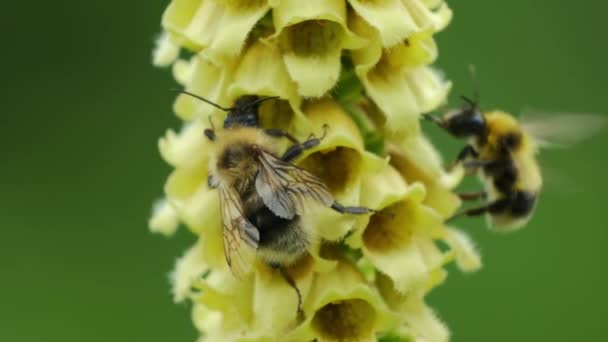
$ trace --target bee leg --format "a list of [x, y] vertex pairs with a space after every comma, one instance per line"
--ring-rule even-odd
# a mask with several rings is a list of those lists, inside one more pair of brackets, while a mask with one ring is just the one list
[[[329, 125], [326, 123], [324, 123], [322, 127], [323, 129], [323, 133], [319, 140], [323, 140], [326, 136], [329, 129]], [[313, 133], [311, 133], [307, 138], [306, 140], [310, 140], [316, 138], [315, 134]]]
[[479, 191], [481, 192], [465, 192], [456, 194], [460, 197], [461, 200], [468, 201], [481, 199], [485, 199], [487, 195], [488, 194], [484, 191]]
[[281, 159], [286, 162], [290, 162], [294, 159], [298, 157], [303, 151], [318, 146], [325, 137], [330, 126], [324, 123], [323, 128], [324, 131], [323, 134], [320, 138], [316, 138], [314, 134], [311, 134], [304, 142], [300, 143], [295, 140], [291, 141], [295, 143], [287, 149], [282, 156]]
[[205, 129], [204, 131], [204, 135], [211, 141], [215, 141], [216, 137], [216, 135], [213, 129]]
[[445, 124], [443, 120], [439, 117], [434, 116], [429, 114], [422, 114], [422, 118], [428, 121], [430, 121], [434, 123], [441, 128], [445, 128]]
[[271, 137], [280, 138], [284, 137], [290, 141], [294, 144], [298, 144], [300, 143], [294, 136], [287, 132], [280, 129], [265, 129], [264, 132]]
[[290, 162], [297, 157], [305, 150], [315, 147], [319, 145], [321, 140], [318, 138], [312, 138], [301, 143], [294, 145], [288, 148], [282, 156], [281, 159], [286, 162]]
[[449, 169], [452, 169], [469, 157], [477, 158], [479, 155], [477, 151], [470, 145], [466, 145], [459, 153], [457, 156], [456, 160], [452, 163]]
[[286, 270], [284, 267], [280, 266], [279, 265], [278, 269], [281, 275], [285, 280], [296, 292], [298, 300], [298, 305], [297, 310], [298, 318], [299, 320], [303, 320], [304, 316], [304, 314], [302, 310], [302, 301], [301, 294], [295, 283], [295, 282], [291, 276]]
[[331, 205], [332, 209], [340, 213], [345, 214], [352, 214], [356, 215], [365, 214], [376, 212], [375, 210], [368, 208], [364, 207], [348, 206], [344, 206], [336, 201]]
[[511, 199], [507, 197], [496, 200], [486, 205], [478, 207], [467, 209], [455, 214], [451, 217], [446, 220], [447, 223], [458, 217], [463, 216], [479, 216], [488, 212], [495, 214], [502, 212], [508, 209], [511, 203]]
[[468, 169], [476, 169], [482, 167], [486, 167], [490, 166], [491, 167], [495, 166], [500, 165], [500, 163], [496, 161], [489, 161], [475, 160], [471, 160], [473, 161], [468, 161], [463, 163], [463, 166]]

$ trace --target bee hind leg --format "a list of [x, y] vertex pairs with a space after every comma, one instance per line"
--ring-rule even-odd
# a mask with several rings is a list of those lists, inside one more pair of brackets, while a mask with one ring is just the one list
[[483, 206], [471, 208], [462, 211], [455, 214], [446, 220], [447, 223], [461, 216], [468, 216], [470, 217], [475, 216], [479, 216], [489, 212], [493, 214], [497, 214], [506, 211], [510, 206], [511, 202], [510, 198], [506, 197], [487, 204]]
[[278, 267], [277, 267], [281, 275], [285, 280], [295, 291], [297, 295], [298, 302], [297, 311], [298, 319], [303, 321], [304, 315], [302, 308], [302, 299], [301, 294], [295, 282], [291, 276], [286, 270], [284, 267], [280, 266]]
[[477, 192], [465, 192], [459, 193], [457, 194], [461, 200], [465, 201], [469, 201], [481, 199], [485, 199], [487, 197], [487, 193], [484, 191], [481, 191]]

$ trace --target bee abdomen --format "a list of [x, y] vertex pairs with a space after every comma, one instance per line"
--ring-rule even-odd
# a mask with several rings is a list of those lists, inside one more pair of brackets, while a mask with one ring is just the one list
[[265, 261], [271, 264], [289, 264], [307, 251], [310, 243], [307, 234], [300, 229], [300, 219], [297, 215], [294, 219], [285, 219], [276, 215], [265, 206], [263, 205], [248, 215], [248, 219], [258, 228], [259, 234], [259, 240], [258, 247], [260, 254]]
[[537, 193], [523, 191], [519, 191], [515, 193], [515, 194], [511, 202], [510, 211], [511, 214], [516, 217], [524, 217], [530, 214], [533, 210], [535, 206], [537, 197]]
[[518, 171], [510, 158], [506, 160], [503, 160], [494, 162], [484, 167], [484, 171], [488, 176], [493, 178], [493, 182], [494, 186], [499, 192], [503, 193], [507, 193], [511, 192], [513, 187], [517, 180], [518, 176]]

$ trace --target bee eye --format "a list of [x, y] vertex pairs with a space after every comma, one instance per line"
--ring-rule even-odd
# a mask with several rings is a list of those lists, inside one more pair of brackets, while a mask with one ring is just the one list
[[518, 134], [514, 133], [507, 133], [502, 139], [502, 143], [506, 148], [513, 149], [517, 147], [519, 145], [520, 141], [520, 137]]

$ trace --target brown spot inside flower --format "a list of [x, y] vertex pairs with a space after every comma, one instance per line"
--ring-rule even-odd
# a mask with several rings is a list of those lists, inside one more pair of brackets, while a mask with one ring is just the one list
[[274, 128], [288, 131], [292, 120], [294, 116], [294, 113], [288, 101], [281, 99], [274, 100], [270, 100], [262, 102], [259, 108], [259, 120], [261, 127], [268, 128]]
[[326, 20], [308, 20], [285, 28], [282, 33], [280, 40], [281, 48], [285, 51], [290, 51], [298, 55], [304, 56], [325, 55], [328, 50], [333, 49], [341, 44], [343, 34], [341, 26], [334, 22]]
[[426, 187], [434, 184], [439, 176], [436, 172], [431, 172], [431, 170], [426, 170], [422, 168], [417, 164], [413, 161], [409, 159], [406, 155], [392, 151], [391, 150], [390, 157], [390, 164], [393, 165], [406, 180], [411, 183], [418, 181], [424, 183]]
[[319, 178], [330, 190], [334, 195], [344, 193], [353, 181], [357, 174], [355, 168], [359, 162], [360, 156], [355, 150], [345, 147], [337, 147], [331, 150], [319, 151], [312, 154], [299, 163], [299, 165]]
[[317, 311], [312, 321], [312, 326], [316, 331], [324, 340], [345, 342], [350, 341], [359, 341], [364, 338], [372, 336], [376, 314], [372, 306], [366, 301], [359, 299], [346, 300], [333, 302], [326, 305]]
[[303, 277], [312, 271], [313, 262], [315, 261], [313, 259], [308, 253], [300, 258], [293, 264], [285, 268], [287, 272], [294, 280], [300, 279], [299, 278]]
[[385, 251], [397, 248], [406, 244], [413, 234], [412, 229], [412, 225], [415, 221], [413, 204], [408, 201], [403, 201], [385, 208], [371, 216], [370, 220], [363, 234], [363, 241], [366, 247], [371, 251]]

